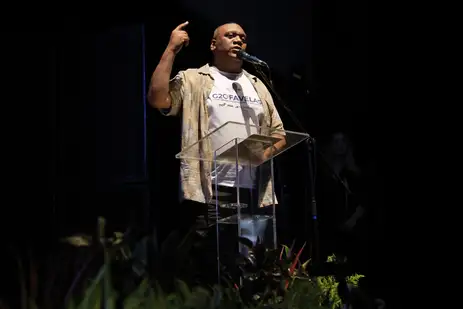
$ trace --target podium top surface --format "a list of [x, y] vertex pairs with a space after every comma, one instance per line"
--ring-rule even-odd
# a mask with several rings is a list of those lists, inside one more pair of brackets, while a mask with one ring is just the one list
[[206, 161], [210, 162], [256, 166], [264, 163], [300, 143], [305, 141], [310, 138], [309, 134], [296, 132], [272, 129], [265, 127], [261, 127], [235, 122], [228, 122], [214, 130], [195, 143], [186, 147], [176, 155], [176, 159], [184, 159]]

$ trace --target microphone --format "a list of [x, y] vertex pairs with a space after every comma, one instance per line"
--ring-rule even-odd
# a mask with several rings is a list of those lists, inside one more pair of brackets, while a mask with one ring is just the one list
[[242, 60], [245, 61], [255, 64], [259, 65], [268, 66], [267, 63], [261, 60], [256, 57], [249, 54], [242, 50], [239, 50], [237, 53], [237, 57]]

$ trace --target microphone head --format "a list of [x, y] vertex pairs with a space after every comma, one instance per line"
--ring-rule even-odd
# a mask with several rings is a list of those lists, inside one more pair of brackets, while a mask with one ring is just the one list
[[243, 50], [239, 50], [236, 54], [238, 59], [244, 60], [244, 59], [248, 54]]
[[242, 88], [240, 84], [236, 82], [233, 82], [232, 85], [233, 89], [237, 92], [241, 92], [242, 94]]
[[239, 50], [236, 55], [237, 55], [237, 58], [241, 59], [241, 60], [249, 62], [253, 64], [267, 66], [267, 64], [263, 61], [259, 59], [254, 56], [252, 56], [243, 50]]

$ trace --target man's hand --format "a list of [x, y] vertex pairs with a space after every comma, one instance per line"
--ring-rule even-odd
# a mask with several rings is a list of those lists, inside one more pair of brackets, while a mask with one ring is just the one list
[[189, 42], [189, 38], [188, 33], [184, 30], [183, 29], [190, 23], [187, 21], [179, 25], [172, 31], [170, 39], [168, 46], [168, 48], [175, 52], [176, 55], [180, 50], [181, 50], [184, 45], [188, 46]]
[[275, 146], [273, 145], [264, 150], [264, 151], [262, 155], [262, 161], [265, 161], [269, 159], [278, 152]]
[[286, 144], [286, 140], [284, 136], [277, 134], [275, 134], [271, 136], [273, 136], [279, 138], [280, 138], [280, 140], [274, 144], [267, 148], [266, 148], [262, 154], [262, 161], [265, 161], [269, 159], [273, 156], [275, 156], [283, 149]]

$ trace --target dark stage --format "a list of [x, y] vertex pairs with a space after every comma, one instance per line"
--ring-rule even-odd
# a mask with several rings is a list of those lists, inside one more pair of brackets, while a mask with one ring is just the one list
[[[385, 135], [384, 122], [371, 101], [376, 95], [369, 90], [368, 17], [365, 1], [344, 2], [286, 1], [278, 4], [257, 1], [250, 6], [235, 0], [231, 10], [218, 7], [215, 1], [200, 1], [193, 7], [185, 1], [169, 1], [166, 9], [132, 8], [126, 11], [117, 7], [114, 14], [88, 13], [55, 16], [4, 26], [2, 64], [7, 81], [4, 98], [8, 111], [5, 115], [8, 134], [5, 181], [12, 184], [4, 198], [10, 197], [14, 200], [2, 207], [3, 226], [15, 224], [15, 231], [6, 238], [22, 252], [33, 250], [45, 255], [54, 247], [58, 238], [76, 233], [94, 233], [98, 215], [108, 219], [109, 230], [124, 230], [129, 226], [142, 235], [155, 230], [161, 243], [177, 216], [179, 162], [174, 156], [180, 149], [180, 119], [164, 117], [146, 104], [146, 96], [149, 80], [169, 39], [172, 29], [185, 20], [191, 21], [187, 29], [192, 43], [177, 56], [173, 71], [200, 66], [210, 60], [209, 42], [213, 31], [219, 24], [232, 21], [240, 23], [248, 32], [250, 53], [266, 60], [271, 69], [274, 86], [286, 103], [320, 147], [336, 132], [344, 132], [351, 140], [357, 165], [367, 177], [370, 214], [366, 228], [359, 233], [364, 245], [357, 248], [374, 294], [393, 304], [398, 298], [385, 264], [396, 256], [386, 235], [391, 228], [386, 202], [387, 196], [385, 185], [386, 156], [381, 145]], [[312, 237], [306, 176], [307, 149], [300, 144], [277, 159], [277, 193], [282, 202], [285, 218], [279, 240], [289, 245], [294, 239], [300, 245]], [[287, 130], [301, 131], [279, 103], [275, 102]], [[324, 160], [316, 157], [316, 180], [323, 184], [323, 172], [330, 173]], [[342, 195], [344, 190], [335, 184], [332, 192]], [[318, 208], [327, 202], [321, 197]]]

